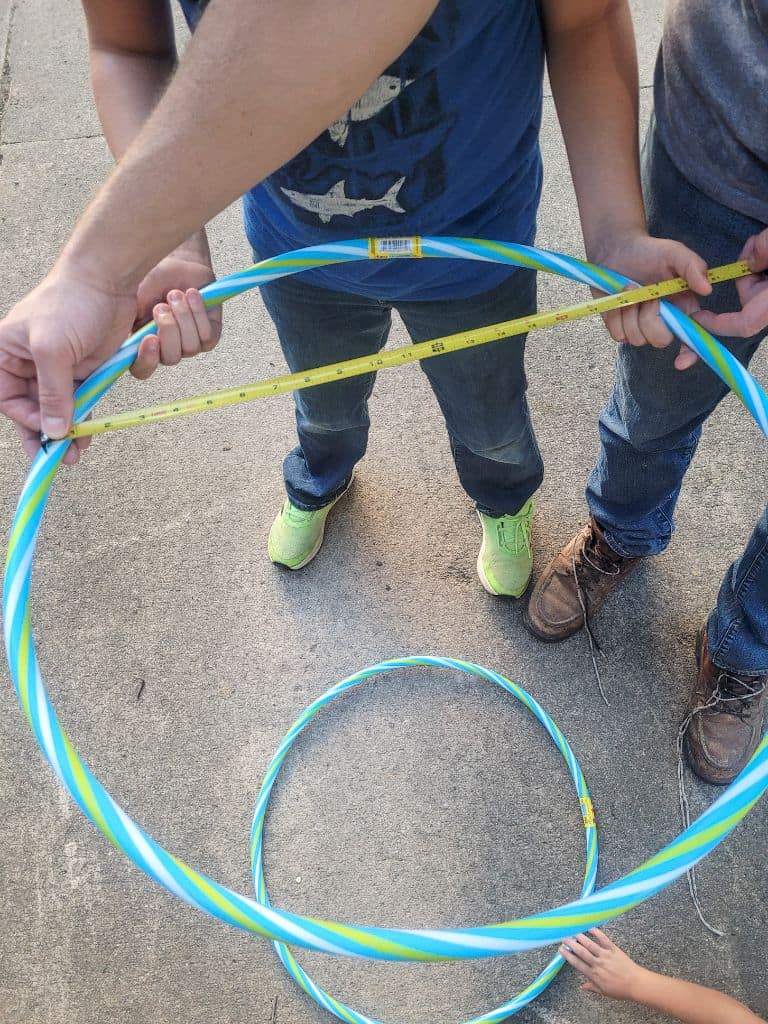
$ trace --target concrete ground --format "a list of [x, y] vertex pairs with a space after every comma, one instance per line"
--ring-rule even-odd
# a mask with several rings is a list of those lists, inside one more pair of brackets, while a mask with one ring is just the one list
[[[272, 751], [294, 716], [333, 681], [375, 660], [411, 652], [441, 653], [486, 663], [519, 680], [546, 706], [570, 738], [591, 785], [601, 829], [601, 880], [606, 883], [635, 866], [679, 832], [674, 737], [691, 681], [694, 633], [713, 602], [723, 570], [742, 548], [764, 499], [767, 447], [736, 400], [728, 400], [713, 418], [681, 499], [678, 533], [669, 553], [642, 568], [600, 619], [610, 708], [599, 700], [583, 635], [554, 648], [535, 643], [523, 629], [520, 605], [491, 599], [474, 576], [479, 525], [455, 478], [437, 407], [416, 367], [382, 374], [372, 402], [373, 440], [353, 491], [334, 517], [322, 555], [301, 575], [278, 573], [265, 558], [266, 531], [281, 500], [280, 458], [294, 437], [289, 397], [100, 440], [79, 469], [60, 474], [43, 531], [34, 590], [34, 621], [52, 698], [75, 744], [111, 792], [160, 842], [215, 877], [248, 892], [247, 837], [254, 796]], [[454, 925], [506, 919], [569, 899], [578, 892], [583, 853], [579, 813], [565, 770], [535, 724], [502, 693], [451, 675], [413, 671], [372, 684], [328, 710], [295, 749], [274, 799], [266, 846], [273, 901], [300, 913], [371, 923]], [[0, 914], [0, 1021], [4, 1024], [178, 1024], [323, 1021], [327, 1019], [283, 974], [270, 947], [175, 902], [109, 846], [59, 789], [27, 729], [4, 669], [0, 697], [0, 788], [2, 903]], [[8, 40], [2, 84], [0, 292], [5, 310], [43, 274], [110, 162], [89, 95], [82, 24], [75, 0], [0, 0], [0, 50]], [[609, 932], [643, 963], [721, 988], [768, 1014], [768, 893], [764, 857], [768, 805], [762, 804], [699, 870], [703, 903], [726, 937], [715, 939], [697, 922], [684, 881], [613, 924]], [[599, 322], [536, 335], [529, 345], [532, 408], [547, 467], [535, 529], [538, 568], [584, 521], [583, 485], [596, 453], [596, 416], [611, 383], [613, 346]], [[457, 1021], [508, 998], [546, 961], [544, 952], [513, 959], [434, 967], [353, 963], [306, 954], [302, 960], [333, 993], [385, 1021]], [[266, 376], [282, 367], [275, 335], [257, 295], [227, 306], [225, 338], [216, 353], [141, 386], [126, 379], [109, 399], [109, 408], [127, 408]], [[574, 201], [552, 105], [547, 99], [543, 137], [548, 167], [539, 241], [577, 255], [581, 247]], [[569, 971], [518, 1018], [523, 1022], [648, 1022], [661, 1019], [634, 1007], [585, 996]], [[10, 428], [0, 423], [0, 518], [8, 525], [26, 468]], [[217, 268], [222, 274], [245, 265], [248, 256], [235, 207], [210, 226]], [[662, 0], [635, 0], [646, 119]], [[572, 285], [542, 280], [542, 308], [575, 301]], [[690, 782], [694, 810], [708, 806], [713, 789]]]

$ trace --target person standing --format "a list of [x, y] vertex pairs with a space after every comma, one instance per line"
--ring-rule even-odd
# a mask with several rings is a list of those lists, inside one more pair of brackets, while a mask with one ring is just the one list
[[[70, 423], [72, 373], [85, 373], [132, 325], [138, 289], [142, 310], [155, 309], [158, 337], [145, 339], [133, 371], [140, 376], [213, 345], [217, 331], [206, 324], [195, 290], [210, 271], [201, 225], [227, 202], [245, 192], [245, 230], [258, 258], [317, 242], [366, 235], [461, 234], [531, 242], [541, 187], [540, 126], [545, 53], [572, 171], [588, 255], [645, 281], [682, 274], [703, 293], [709, 290], [703, 261], [679, 243], [648, 237], [640, 189], [637, 155], [637, 71], [630, 12], [626, 0], [399, 0], [390, 3], [288, 0], [280, 4], [241, 0], [185, 4], [195, 35], [177, 71], [170, 10], [165, 0], [85, 0], [97, 106], [119, 165], [78, 226], [51, 274], [0, 323], [0, 409], [20, 423], [30, 451], [40, 424], [48, 435], [60, 438]], [[318, 270], [262, 290], [291, 370], [374, 352], [386, 342], [392, 308], [399, 311], [415, 341], [529, 313], [535, 309], [534, 276], [489, 264], [422, 260], [413, 263], [377, 262]], [[527, 408], [522, 340], [515, 339], [423, 364], [446, 421], [457, 472], [480, 517], [484, 534], [477, 567], [483, 585], [495, 595], [521, 596], [531, 575], [533, 498], [543, 470]], [[269, 534], [270, 558], [296, 570], [319, 551], [328, 514], [349, 486], [355, 465], [366, 449], [371, 376], [296, 393], [298, 445], [285, 459], [286, 501]], [[634, 308], [611, 317], [619, 338], [640, 315]], [[665, 331], [658, 317], [649, 316], [644, 329], [650, 338]], [[448, 527], [437, 508], [435, 542]]]
[[[755, 275], [717, 287], [695, 318], [718, 336], [735, 356], [747, 365], [768, 331], [768, 185], [768, 138], [765, 97], [768, 86], [768, 0], [727, 0], [714, 6], [705, 0], [669, 0], [654, 80], [655, 113], [643, 149], [643, 183], [651, 233], [670, 234], [703, 256], [709, 266], [747, 258]], [[614, 390], [600, 417], [600, 454], [587, 484], [588, 524], [546, 567], [532, 591], [524, 618], [533, 634], [546, 641], [562, 640], [581, 629], [642, 559], [661, 553], [671, 541], [678, 496], [705, 422], [729, 388], [684, 346], [651, 347], [633, 329], [618, 350]], [[763, 734], [768, 679], [768, 509], [758, 521], [744, 551], [725, 572], [715, 607], [697, 634], [696, 654], [698, 668], [682, 727], [688, 763], [703, 780], [720, 785], [730, 784], [752, 755]]]

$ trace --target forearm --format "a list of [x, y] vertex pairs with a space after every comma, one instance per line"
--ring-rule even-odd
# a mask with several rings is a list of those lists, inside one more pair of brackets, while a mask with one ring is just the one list
[[346, 4], [337, 0], [212, 0], [178, 69], [157, 106], [76, 229], [62, 257], [112, 283], [117, 290], [130, 289], [152, 265], [238, 196], [289, 160], [358, 99], [374, 78], [406, 48], [436, 6], [435, 0], [399, 0], [384, 6], [374, 0]]
[[[140, 132], [163, 93], [176, 67], [176, 52], [153, 55], [113, 51], [93, 46], [90, 53], [91, 78], [95, 103], [108, 145], [116, 161], [120, 159]], [[176, 250], [179, 254], [188, 254], [204, 262], [210, 263], [210, 255], [205, 230], [200, 230], [181, 243]]]
[[603, 240], [646, 228], [639, 173], [638, 134], [638, 82], [636, 52], [630, 12], [625, 0], [607, 0], [604, 4], [593, 4], [597, 13], [583, 24], [569, 24], [566, 16], [547, 24], [548, 65], [554, 98], [566, 145], [582, 226], [587, 255], [598, 259]]
[[139, 133], [159, 100], [175, 68], [175, 57], [170, 55], [155, 56], [115, 52], [97, 48], [90, 51], [91, 78], [95, 103], [109, 148], [116, 160], [120, 159]]
[[729, 996], [706, 987], [640, 969], [631, 995], [635, 1001], [669, 1016], [686, 1024], [763, 1024], [760, 1018], [738, 1001]]

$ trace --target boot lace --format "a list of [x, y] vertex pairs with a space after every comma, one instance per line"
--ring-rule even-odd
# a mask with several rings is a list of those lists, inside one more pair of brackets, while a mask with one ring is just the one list
[[[744, 723], [754, 703], [762, 696], [766, 689], [766, 680], [744, 678], [721, 670], [718, 674], [713, 691], [705, 702], [691, 710], [680, 725], [677, 736], [677, 767], [679, 803], [683, 825], [686, 830], [691, 823], [690, 806], [685, 786], [685, 775], [683, 753], [685, 736], [695, 716], [710, 711], [732, 715]], [[700, 901], [695, 866], [686, 873], [690, 895], [700, 921], [710, 932], [719, 937], [723, 937], [723, 933], [708, 922], [704, 916]]]
[[742, 722], [746, 721], [753, 706], [766, 691], [766, 679], [744, 677], [731, 674], [724, 670], [718, 674], [716, 686], [710, 699], [713, 703], [707, 702], [707, 706], [716, 707], [718, 712], [728, 714], [738, 718]]
[[588, 595], [600, 575], [613, 576], [620, 574], [620, 566], [608, 558], [600, 554], [597, 546], [598, 537], [591, 529], [581, 546], [572, 550], [571, 566], [589, 645], [592, 664], [595, 677], [600, 694], [606, 706], [610, 706], [603, 684], [597, 660], [599, 655], [605, 662], [607, 658], [595, 636], [589, 619], [588, 606]]

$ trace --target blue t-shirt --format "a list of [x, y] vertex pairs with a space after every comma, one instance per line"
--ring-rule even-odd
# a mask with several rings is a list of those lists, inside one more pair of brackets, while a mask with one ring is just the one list
[[[352, 109], [296, 156], [244, 196], [245, 233], [260, 259], [307, 245], [366, 236], [463, 235], [526, 243], [533, 241], [542, 176], [538, 138], [541, 120], [544, 44], [538, 0], [441, 0], [432, 17], [402, 55], [378, 78]], [[495, 287], [509, 272], [508, 268], [466, 261], [440, 260], [390, 260], [349, 264], [306, 272], [302, 276], [308, 283], [388, 300], [461, 298]], [[180, 0], [192, 28], [198, 21], [205, 0]]]

